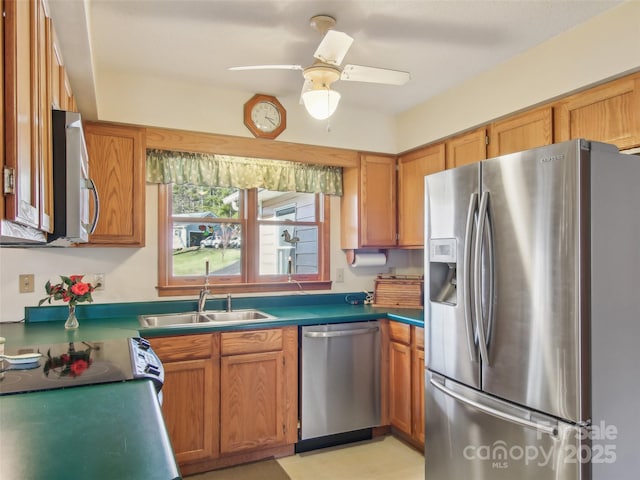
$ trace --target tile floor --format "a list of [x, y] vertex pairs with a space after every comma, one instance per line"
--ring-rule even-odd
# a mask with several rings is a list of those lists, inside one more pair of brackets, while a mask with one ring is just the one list
[[292, 480], [424, 480], [424, 458], [422, 454], [392, 436], [384, 436], [369, 441], [354, 443], [347, 445], [316, 450], [278, 459], [279, 463], [286, 471]]

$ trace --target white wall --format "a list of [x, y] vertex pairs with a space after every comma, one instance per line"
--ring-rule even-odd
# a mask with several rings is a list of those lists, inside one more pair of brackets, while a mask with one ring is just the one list
[[[109, 72], [98, 72], [97, 90], [100, 94], [98, 101], [98, 115], [101, 120], [247, 137], [254, 138], [243, 123], [243, 106], [256, 92], [214, 89], [209, 84], [185, 84], [173, 80]], [[287, 111], [287, 128], [275, 141], [287, 142], [391, 153], [397, 152], [394, 129], [395, 119], [372, 111], [355, 109], [342, 105], [328, 122], [315, 120], [299, 105], [299, 95], [294, 97], [277, 97]]]
[[[39, 300], [46, 296], [44, 286], [47, 280], [58, 283], [60, 275], [87, 274], [86, 281], [91, 281], [94, 273], [104, 273], [106, 278], [104, 291], [97, 291], [93, 293], [94, 303], [125, 302], [169, 300], [173, 297], [158, 297], [155, 287], [157, 282], [157, 186], [147, 186], [146, 197], [146, 247], [139, 248], [0, 248], [0, 322], [16, 321], [24, 318], [24, 306], [36, 306]], [[332, 292], [372, 291], [376, 274], [389, 272], [390, 267], [400, 270], [411, 269], [411, 258], [408, 252], [392, 252], [387, 267], [352, 268], [347, 265], [345, 256], [339, 247], [340, 229], [340, 201], [338, 197], [331, 197], [331, 276], [335, 277], [336, 268], [344, 269], [345, 283], [334, 283]], [[18, 274], [35, 274], [35, 287], [34, 293], [20, 294], [18, 288]], [[312, 291], [308, 293], [328, 293]]]
[[417, 107], [398, 116], [396, 130], [399, 153], [488, 122], [492, 120], [563, 95], [567, 93], [640, 68], [640, 1], [635, 0], [621, 5], [518, 56], [432, 99]]

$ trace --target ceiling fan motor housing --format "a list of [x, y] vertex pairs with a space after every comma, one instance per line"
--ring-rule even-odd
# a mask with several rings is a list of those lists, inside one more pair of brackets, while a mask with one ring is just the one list
[[306, 80], [310, 80], [316, 88], [329, 87], [334, 82], [340, 79], [341, 71], [339, 67], [321, 62], [315, 62], [312, 66], [308, 67], [303, 70], [303, 75]]

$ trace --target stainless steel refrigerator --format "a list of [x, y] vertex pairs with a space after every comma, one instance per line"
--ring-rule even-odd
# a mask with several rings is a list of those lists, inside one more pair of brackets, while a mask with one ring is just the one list
[[577, 140], [495, 158], [425, 177], [425, 336], [425, 457], [426, 480], [617, 479], [639, 478], [640, 466], [640, 157], [620, 154], [613, 145]]

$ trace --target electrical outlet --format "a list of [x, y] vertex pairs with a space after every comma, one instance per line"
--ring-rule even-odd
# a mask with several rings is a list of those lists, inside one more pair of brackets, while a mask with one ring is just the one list
[[95, 274], [94, 275], [94, 283], [95, 290], [104, 290], [105, 288], [105, 279], [106, 277], [104, 273], [97, 273]]
[[337, 268], [336, 271], [336, 283], [343, 283], [344, 281], [344, 269], [342, 268]]
[[34, 274], [19, 274], [19, 293], [29, 293], [34, 292]]

